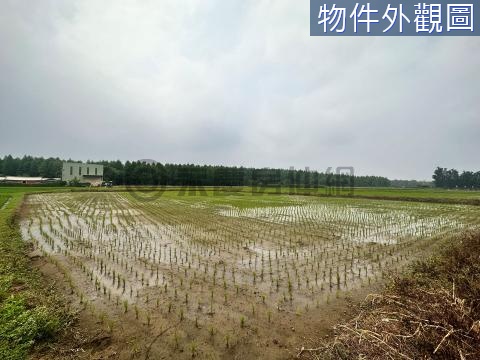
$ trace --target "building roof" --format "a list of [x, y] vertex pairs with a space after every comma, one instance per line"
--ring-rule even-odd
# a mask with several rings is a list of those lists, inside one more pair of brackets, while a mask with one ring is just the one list
[[60, 178], [54, 178], [34, 177], [29, 177], [9, 176], [3, 176], [5, 177], [0, 177], [0, 181], [36, 181], [55, 180], [60, 180]]
[[88, 162], [89, 163], [77, 162], [67, 162], [65, 161], [61, 163], [63, 164], [61, 165], [66, 166], [85, 166], [83, 167], [90, 166], [103, 167], [103, 164], [92, 163]]

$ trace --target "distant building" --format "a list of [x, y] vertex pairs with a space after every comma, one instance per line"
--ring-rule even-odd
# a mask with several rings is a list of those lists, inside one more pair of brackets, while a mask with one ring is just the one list
[[58, 182], [61, 180], [58, 178], [54, 178], [32, 177], [10, 176], [1, 177], [0, 175], [0, 184], [17, 184], [34, 185], [52, 183]]
[[76, 180], [80, 183], [88, 183], [93, 186], [101, 186], [103, 179], [103, 165], [88, 163], [82, 163], [64, 162], [62, 169], [62, 181], [70, 182]]

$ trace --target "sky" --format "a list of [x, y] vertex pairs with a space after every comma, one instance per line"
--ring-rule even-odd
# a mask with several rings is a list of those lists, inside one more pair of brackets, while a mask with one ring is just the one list
[[309, 37], [309, 0], [117, 0], [113, 1], [3, 0], [0, 7], [0, 154], [50, 156], [80, 160], [123, 160], [154, 159], [163, 163], [215, 164], [324, 170], [330, 167], [353, 166], [358, 175], [379, 175], [391, 178], [429, 180], [436, 166], [479, 171], [480, 129], [480, 39], [472, 37]]

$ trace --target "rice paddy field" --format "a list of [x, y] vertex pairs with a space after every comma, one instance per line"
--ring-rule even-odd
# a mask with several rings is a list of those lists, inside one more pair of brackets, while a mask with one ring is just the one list
[[264, 358], [291, 358], [299, 348], [328, 333], [328, 329], [349, 307], [350, 300], [360, 296], [381, 283], [387, 272], [401, 270], [406, 264], [426, 254], [439, 240], [466, 229], [478, 229], [480, 222], [480, 206], [345, 198], [263, 194], [231, 192], [214, 193], [209, 190], [201, 194], [166, 192], [162, 196], [143, 201], [130, 192], [83, 192], [32, 194], [25, 198], [25, 212], [20, 223], [23, 240], [32, 243], [64, 276], [66, 289], [76, 304], [94, 314], [104, 330], [125, 341], [115, 350], [119, 358]]

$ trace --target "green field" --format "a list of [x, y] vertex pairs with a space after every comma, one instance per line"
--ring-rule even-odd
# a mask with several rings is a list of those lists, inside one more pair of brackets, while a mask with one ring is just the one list
[[394, 197], [409, 198], [416, 198], [423, 199], [427, 198], [436, 199], [469, 199], [480, 200], [480, 191], [456, 190], [434, 189], [436, 188], [428, 189], [409, 189], [387, 188], [354, 188], [354, 196]]
[[6, 203], [10, 200], [11, 196], [10, 194], [0, 194], [0, 209], [4, 207]]
[[[191, 188], [116, 187], [109, 189], [30, 187], [0, 187], [0, 301], [0, 359], [23, 359], [35, 344], [51, 337], [63, 326], [64, 318], [55, 294], [47, 294], [41, 278], [26, 255], [34, 247], [63, 274], [78, 302], [86, 305], [104, 327], [124, 342], [132, 338], [141, 343], [139, 336], [149, 338], [169, 324], [181, 321], [176, 330], [152, 350], [159, 356], [193, 356], [200, 353], [215, 357], [245, 353], [247, 358], [257, 358], [262, 350], [248, 341], [253, 331], [261, 339], [273, 336], [292, 349], [315, 327], [323, 328], [332, 321], [330, 307], [345, 296], [381, 281], [386, 270], [401, 269], [413, 260], [428, 253], [437, 242], [467, 229], [478, 229], [480, 222], [480, 207], [474, 205], [479, 198], [479, 192], [426, 189], [354, 189], [354, 196], [326, 196], [325, 190], [258, 188]], [[283, 329], [290, 326], [298, 329], [293, 335]], [[272, 349], [268, 356], [279, 357], [281, 353]], [[316, 318], [303, 330], [307, 318]], [[130, 323], [130, 332], [123, 326]], [[36, 324], [27, 328], [24, 323]]]
[[302, 188], [268, 188], [245, 188], [241, 191], [248, 191], [270, 193], [275, 193], [279, 192], [284, 194], [291, 193], [302, 194], [314, 196], [327, 196], [358, 197], [401, 200], [402, 199], [425, 201], [427, 200], [451, 202], [459, 201], [460, 202], [470, 202], [480, 204], [480, 191], [476, 190], [457, 190], [426, 188], [419, 189], [397, 188], [342, 188], [344, 189], [326, 188], [310, 189]]
[[31, 186], [33, 187], [20, 186], [0, 187], [0, 197], [4, 194], [38, 192], [56, 192], [61, 191], [70, 192], [85, 191], [106, 192], [127, 191], [144, 193], [157, 192], [163, 194], [174, 192], [181, 196], [189, 196], [206, 194], [209, 195], [221, 195], [229, 192], [271, 195], [280, 194], [293, 194], [317, 196], [337, 196], [346, 197], [350, 196], [357, 197], [403, 199], [416, 200], [425, 200], [466, 201], [480, 202], [480, 191], [476, 190], [467, 190], [424, 188], [419, 189], [399, 188], [352, 188], [345, 188], [337, 190], [334, 188], [324, 188], [310, 189], [306, 188], [270, 187], [208, 187], [189, 187], [167, 186], [158, 187], [148, 186], [116, 186], [112, 188], [87, 188], [53, 187]]
[[[169, 324], [180, 322], [171, 338], [159, 342], [152, 350], [156, 357], [184, 357], [186, 349], [195, 348], [195, 354], [217, 357], [246, 354], [246, 358], [257, 358], [263, 350], [250, 342], [251, 330], [263, 341], [271, 336], [295, 349], [314, 327], [321, 328], [332, 316], [330, 305], [351, 294], [381, 282], [387, 270], [400, 270], [407, 264], [425, 254], [439, 241], [465, 229], [477, 229], [480, 223], [480, 207], [460, 204], [443, 204], [340, 197], [324, 197], [253, 192], [249, 189], [224, 191], [171, 188], [166, 192], [144, 191], [122, 191], [104, 190], [29, 195], [26, 201], [28, 214], [21, 219], [22, 237], [55, 263], [63, 274], [78, 302], [86, 303], [102, 324], [124, 341], [133, 339], [144, 346], [143, 337], [150, 338]], [[272, 349], [268, 357], [282, 358], [282, 350]], [[286, 324], [297, 329], [294, 335], [284, 329]], [[224, 350], [235, 344], [234, 354]], [[216, 341], [211, 343], [211, 332], [216, 334]], [[130, 349], [122, 349], [126, 357]], [[124, 329], [127, 322], [131, 332]], [[142, 328], [142, 338], [137, 335]]]

